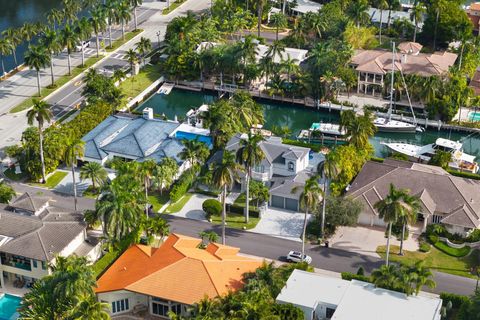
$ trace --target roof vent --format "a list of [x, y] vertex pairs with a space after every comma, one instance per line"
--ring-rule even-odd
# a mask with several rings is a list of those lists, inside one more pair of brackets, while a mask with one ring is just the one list
[[152, 120], [154, 118], [153, 115], [153, 109], [151, 108], [145, 108], [143, 111], [143, 118], [147, 120]]

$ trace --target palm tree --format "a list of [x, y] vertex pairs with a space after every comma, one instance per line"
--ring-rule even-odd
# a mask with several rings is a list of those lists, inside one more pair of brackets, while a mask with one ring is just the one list
[[102, 302], [96, 300], [95, 296], [91, 296], [85, 299], [81, 299], [72, 311], [72, 318], [70, 319], [81, 320], [97, 319], [100, 320], [110, 320], [109, 309], [109, 304]]
[[421, 2], [417, 0], [412, 8], [411, 15], [410, 13], [410, 17], [414, 22], [415, 27], [414, 29], [413, 42], [416, 42], [417, 31], [418, 29], [418, 24], [423, 20], [423, 16], [427, 10]]
[[351, 18], [355, 21], [357, 28], [359, 28], [361, 23], [368, 20], [369, 17], [367, 11], [369, 9], [369, 5], [367, 0], [359, 0], [352, 2], [350, 6], [349, 7], [348, 13]]
[[71, 75], [71, 54], [74, 49], [76, 45], [78, 40], [78, 36], [77, 34], [69, 24], [66, 24], [59, 34], [59, 38], [61, 45], [67, 49], [69, 75]]
[[77, 18], [77, 14], [81, 9], [81, 5], [78, 0], [62, 0], [63, 11], [64, 19], [65, 23], [73, 23]]
[[47, 22], [52, 25], [53, 32], [54, 31], [56, 31], [57, 24], [61, 22], [64, 18], [64, 14], [62, 11], [55, 8], [53, 8], [46, 14]]
[[90, 179], [92, 182], [92, 186], [95, 191], [97, 187], [101, 187], [107, 180], [108, 176], [107, 172], [103, 166], [98, 163], [94, 162], [88, 162], [87, 164], [83, 165], [80, 169], [80, 178], [81, 180]]
[[2, 32], [2, 35], [9, 41], [12, 46], [12, 53], [14, 58], [15, 68], [19, 67], [18, 66], [16, 51], [17, 46], [21, 44], [22, 40], [21, 31], [18, 29], [12, 28], [8, 28]]
[[[76, 22], [74, 30], [76, 33], [80, 41], [86, 40], [90, 39], [93, 29], [87, 17], [82, 17], [81, 19]], [[82, 56], [82, 67], [84, 66], [85, 58], [85, 47], [82, 42], [81, 48]]]
[[148, 212], [149, 208], [148, 199], [148, 191], [150, 187], [152, 178], [154, 177], [154, 174], [156, 170], [156, 162], [152, 159], [148, 159], [140, 163], [139, 170], [139, 174], [142, 178], [145, 198], [145, 212], [147, 219], [148, 217]]
[[139, 42], [136, 44], [136, 48], [137, 52], [141, 55], [143, 62], [144, 67], [145, 65], [145, 57], [148, 52], [151, 51], [152, 47], [151, 40], [147, 38], [143, 37], [141, 37]]
[[30, 46], [26, 52], [24, 58], [25, 65], [36, 70], [37, 76], [38, 95], [40, 98], [41, 94], [40, 71], [40, 69], [44, 68], [50, 65], [51, 61], [51, 55], [46, 51], [45, 47], [38, 45], [40, 46]]
[[350, 138], [349, 143], [355, 146], [359, 149], [363, 149], [368, 145], [369, 141], [369, 137], [373, 136], [377, 130], [373, 123], [373, 116], [371, 112], [364, 112], [364, 115], [357, 117], [355, 116], [355, 112], [352, 110], [348, 110], [343, 112], [342, 113], [340, 123], [341, 128], [346, 130], [347, 134]]
[[387, 9], [388, 9], [388, 4], [387, 0], [377, 0], [376, 5], [377, 7], [380, 11], [380, 20], [379, 37], [379, 41], [381, 45], [382, 43], [382, 38], [383, 20], [383, 11]]
[[162, 194], [164, 188], [169, 188], [173, 182], [178, 173], [178, 165], [176, 161], [172, 158], [165, 158], [157, 165], [153, 179], [153, 183], [155, 187]]
[[84, 157], [84, 152], [85, 142], [80, 139], [73, 140], [69, 140], [65, 150], [64, 161], [66, 165], [71, 167], [72, 178], [74, 195], [74, 206], [76, 212], [77, 210], [77, 189], [75, 175], [75, 168], [77, 164], [77, 159]]
[[403, 255], [403, 245], [405, 234], [406, 228], [408, 224], [414, 224], [417, 218], [417, 214], [420, 209], [420, 204], [418, 196], [412, 196], [408, 194], [405, 195], [403, 200], [406, 204], [405, 210], [402, 211], [398, 219], [402, 222], [402, 229], [401, 240], [400, 244], [399, 255]]
[[126, 72], [124, 70], [120, 69], [116, 69], [113, 74], [112, 76], [112, 80], [113, 78], [114, 82], [118, 82], [117, 81], [119, 82], [126, 78]]
[[275, 27], [276, 31], [276, 41], [278, 41], [279, 29], [287, 26], [287, 19], [285, 15], [281, 13], [274, 13], [271, 17], [271, 22], [274, 27]]
[[160, 241], [163, 241], [164, 237], [168, 235], [170, 231], [169, 229], [169, 225], [165, 219], [160, 216], [156, 216], [150, 219], [143, 219], [142, 223], [145, 234], [148, 240], [148, 243], [152, 243], [154, 240], [156, 236], [160, 236]]
[[126, 60], [129, 62], [131, 70], [131, 74], [133, 77], [134, 71], [134, 64], [138, 62], [138, 58], [137, 54], [133, 49], [129, 49], [126, 53]]
[[288, 53], [287, 58], [288, 59], [282, 60], [281, 66], [284, 71], [287, 72], [287, 78], [288, 82], [291, 82], [291, 75], [296, 73], [300, 69], [298, 63], [300, 62], [296, 59], [292, 59], [290, 56]]
[[405, 210], [412, 210], [411, 206], [403, 200], [408, 196], [408, 191], [401, 189], [396, 189], [394, 185], [390, 183], [390, 187], [388, 195], [382, 200], [381, 200], [374, 205], [374, 207], [378, 212], [380, 218], [383, 219], [388, 226], [388, 232], [386, 254], [386, 265], [389, 266], [390, 239], [391, 235], [392, 225], [398, 221], [404, 213]]
[[218, 242], [218, 239], [219, 237], [217, 233], [213, 231], [203, 231], [199, 233], [199, 235], [202, 240], [207, 239], [209, 243], [214, 243]]
[[399, 267], [394, 264], [390, 265], [384, 265], [380, 266], [380, 268], [373, 270], [371, 275], [372, 281], [375, 285], [375, 286], [388, 289], [394, 289], [394, 287], [399, 285], [398, 280]]
[[186, 139], [182, 141], [184, 148], [179, 154], [180, 158], [189, 162], [192, 167], [196, 165], [200, 162], [203, 162], [207, 158], [209, 154], [209, 150], [206, 144], [202, 142], [197, 139], [191, 140]]
[[258, 30], [257, 35], [260, 39], [261, 33], [261, 26], [263, 13], [263, 9], [266, 4], [266, 0], [257, 0], [257, 24]]
[[35, 119], [38, 125], [39, 139], [40, 156], [42, 171], [42, 183], [46, 182], [45, 166], [43, 148], [43, 126], [45, 122], [48, 123], [50, 122], [53, 116], [50, 110], [50, 106], [44, 101], [40, 101], [35, 99], [33, 101], [33, 107], [27, 113], [27, 121], [29, 125], [33, 125]]
[[431, 279], [433, 276], [432, 272], [427, 268], [423, 265], [425, 264], [424, 260], [420, 260], [415, 263], [415, 265], [410, 268], [411, 280], [414, 285], [415, 293], [417, 296], [423, 286], [427, 286], [432, 289], [436, 287], [435, 281]]
[[324, 237], [325, 216], [326, 212], [326, 203], [331, 181], [337, 177], [340, 173], [341, 169], [339, 165], [339, 160], [332, 151], [325, 156], [325, 160], [319, 164], [317, 170], [320, 175], [323, 179], [324, 183], [323, 190], [324, 194], [324, 198], [322, 202], [322, 210], [321, 231], [321, 236]]
[[265, 139], [260, 135], [252, 135], [249, 131], [248, 138], [240, 140], [240, 147], [237, 152], [237, 158], [238, 162], [242, 164], [245, 168], [246, 203], [245, 212], [245, 223], [249, 223], [249, 207], [250, 197], [249, 193], [250, 187], [250, 181], [252, 177], [252, 172], [253, 168], [261, 163], [265, 156], [260, 144]]
[[125, 25], [129, 22], [131, 18], [130, 7], [128, 3], [129, 2], [120, 2], [117, 6], [117, 17], [120, 22], [121, 22], [122, 26], [122, 39], [125, 40]]
[[7, 78], [6, 77], [6, 72], [4, 62], [4, 57], [9, 55], [12, 49], [12, 45], [11, 44], [8, 40], [4, 38], [0, 38], [0, 58], [2, 66], [3, 77]]
[[117, 5], [116, 0], [105, 0], [104, 2], [103, 9], [105, 13], [105, 15], [108, 21], [109, 42], [109, 47], [111, 48], [113, 47], [112, 42], [112, 26], [113, 24], [118, 22], [119, 18], [118, 20]]
[[221, 161], [215, 164], [212, 174], [212, 183], [217, 189], [222, 190], [222, 202], [223, 206], [222, 215], [222, 244], [225, 245], [226, 235], [225, 236], [226, 214], [226, 200], [228, 189], [232, 187], [234, 183], [238, 178], [237, 170], [240, 170], [240, 166], [235, 162], [235, 156], [230, 151], [224, 150], [223, 153], [223, 157]]
[[137, 30], [137, 14], [136, 10], [138, 6], [142, 5], [143, 1], [144, 0], [129, 0], [131, 7], [133, 7], [134, 16], [134, 20], [135, 30]]
[[21, 28], [21, 34], [24, 40], [25, 40], [29, 43], [27, 44], [30, 45], [30, 42], [34, 36], [36, 36], [39, 31], [38, 28], [38, 26], [32, 23], [26, 22]]
[[51, 85], [53, 87], [55, 83], [53, 65], [54, 67], [53, 60], [53, 55], [61, 51], [61, 45], [60, 45], [57, 33], [53, 30], [47, 29], [40, 40], [41, 45], [50, 53]]
[[[312, 177], [306, 181], [302, 192], [300, 196], [300, 205], [303, 209], [305, 213], [304, 220], [302, 235], [302, 249], [301, 253], [303, 258], [305, 254], [306, 229], [307, 223], [308, 211], [309, 213], [317, 208], [321, 198], [324, 194], [324, 193], [318, 183], [316, 177]], [[300, 187], [296, 187], [292, 189], [292, 193], [296, 193]]]
[[99, 7], [94, 9], [90, 12], [91, 15], [89, 19], [91, 25], [95, 34], [96, 40], [96, 47], [97, 55], [96, 53], [97, 58], [99, 57], [99, 53], [100, 45], [99, 36], [100, 32], [104, 31], [106, 27], [106, 21], [105, 12]]

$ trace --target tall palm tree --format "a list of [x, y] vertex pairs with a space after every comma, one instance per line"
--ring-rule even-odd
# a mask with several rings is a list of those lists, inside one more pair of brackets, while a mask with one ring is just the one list
[[276, 33], [276, 41], [278, 41], [279, 31], [280, 28], [283, 28], [287, 26], [287, 19], [285, 15], [281, 13], [274, 13], [271, 17], [271, 22], [274, 27], [275, 27]]
[[47, 12], [46, 17], [48, 23], [51, 24], [53, 31], [57, 32], [56, 31], [57, 26], [62, 20], [63, 22], [64, 16], [63, 11], [54, 8]]
[[282, 69], [286, 72], [287, 72], [287, 81], [290, 82], [292, 81], [291, 76], [292, 74], [296, 74], [300, 68], [298, 64], [300, 62], [296, 59], [292, 58], [291, 57], [289, 53], [287, 56], [287, 59], [282, 59], [281, 66]]
[[[306, 228], [307, 224], [308, 212], [311, 212], [317, 208], [321, 198], [321, 197], [325, 195], [318, 183], [316, 177], [312, 177], [306, 181], [302, 192], [300, 196], [300, 205], [303, 209], [305, 214], [302, 235], [302, 249], [301, 253], [303, 258], [305, 254]], [[292, 193], [296, 193], [300, 187], [296, 187], [292, 189]]]
[[396, 189], [394, 185], [390, 183], [390, 187], [388, 195], [382, 200], [373, 205], [378, 212], [380, 218], [383, 219], [388, 226], [388, 232], [386, 254], [386, 265], [389, 266], [390, 241], [392, 225], [397, 222], [404, 213], [405, 210], [412, 210], [410, 204], [406, 203], [404, 199], [408, 196], [408, 191], [401, 189]]
[[398, 220], [402, 222], [402, 230], [399, 254], [403, 256], [403, 245], [405, 234], [406, 228], [408, 224], [414, 224], [417, 218], [417, 214], [420, 209], [420, 202], [418, 197], [407, 194], [405, 195], [403, 200], [407, 205], [400, 215]]
[[366, 112], [361, 116], [356, 117], [354, 111], [350, 110], [342, 112], [340, 124], [341, 128], [346, 130], [347, 134], [350, 138], [349, 143], [355, 146], [359, 149], [364, 149], [368, 145], [369, 141], [369, 137], [373, 136], [377, 130], [373, 123], [373, 116], [371, 112]]
[[62, 0], [63, 11], [64, 19], [65, 23], [72, 23], [77, 19], [77, 15], [78, 13], [81, 9], [81, 3], [77, 0]]
[[99, 57], [100, 43], [99, 36], [100, 32], [103, 32], [106, 28], [106, 20], [105, 13], [102, 9], [101, 7], [98, 7], [93, 9], [90, 13], [91, 15], [89, 19], [91, 25], [95, 34], [96, 40], [96, 47], [97, 55], [96, 53], [97, 58]]
[[148, 159], [145, 161], [140, 163], [139, 169], [139, 173], [142, 178], [145, 198], [145, 212], [147, 219], [148, 217], [148, 211], [149, 207], [148, 200], [148, 191], [150, 187], [152, 178], [153, 178], [155, 173], [157, 164], [156, 163], [153, 159]]
[[135, 30], [137, 30], [137, 7], [143, 4], [143, 0], [129, 0], [130, 4], [133, 9], [134, 15], [134, 22]]
[[120, 2], [117, 6], [117, 16], [119, 22], [120, 20], [122, 27], [122, 39], [125, 40], [125, 26], [131, 19], [130, 7], [128, 3], [129, 2], [122, 1], [124, 2]]
[[382, 38], [383, 20], [383, 11], [389, 8], [387, 0], [377, 0], [376, 5], [377, 7], [380, 11], [380, 20], [379, 37], [379, 41], [381, 45], [382, 43]]
[[257, 0], [257, 26], [258, 30], [257, 35], [259, 38], [261, 35], [261, 26], [263, 15], [263, 9], [266, 4], [266, 0]]
[[245, 170], [246, 199], [245, 216], [245, 223], [249, 223], [249, 207], [250, 197], [249, 193], [250, 187], [250, 181], [252, 177], [252, 171], [254, 167], [260, 164], [265, 157], [265, 155], [260, 145], [260, 143], [265, 140], [262, 136], [257, 134], [253, 135], [249, 131], [247, 139], [242, 139], [240, 142], [240, 147], [237, 152], [237, 158], [238, 162], [244, 166]]
[[126, 60], [129, 62], [131, 70], [131, 74], [133, 77], [134, 71], [134, 66], [138, 61], [138, 56], [136, 52], [132, 49], [129, 49], [126, 53]]
[[43, 46], [39, 45], [37, 46], [29, 46], [29, 47], [24, 56], [25, 65], [36, 70], [37, 76], [38, 95], [40, 98], [41, 94], [40, 71], [40, 69], [44, 68], [50, 65], [51, 61], [51, 56]]
[[322, 209], [321, 232], [321, 236], [324, 237], [325, 218], [326, 210], [326, 203], [330, 186], [331, 181], [337, 177], [340, 173], [341, 169], [339, 165], [339, 159], [335, 155], [335, 153], [330, 152], [325, 156], [325, 160], [319, 164], [317, 170], [320, 175], [323, 179], [324, 184], [323, 188], [324, 196], [322, 203]]
[[186, 139], [182, 141], [184, 148], [179, 154], [180, 158], [189, 162], [192, 167], [197, 165], [199, 163], [203, 162], [207, 158], [209, 154], [209, 150], [206, 144], [196, 139], [190, 140]]
[[4, 57], [9, 55], [12, 49], [12, 46], [10, 42], [6, 39], [2, 37], [1, 39], [0, 37], [0, 59], [2, 66], [3, 77], [6, 77], [6, 71], [4, 63]]
[[368, 20], [369, 17], [367, 11], [369, 9], [369, 5], [367, 0], [358, 0], [352, 2], [349, 7], [348, 14], [354, 21], [356, 25], [358, 29], [362, 23]]
[[60, 32], [59, 37], [61, 45], [67, 49], [69, 75], [71, 75], [71, 54], [73, 51], [77, 43], [78, 39], [78, 35], [69, 24], [66, 24], [62, 30]]
[[18, 63], [16, 53], [16, 48], [20, 45], [22, 41], [22, 37], [21, 32], [19, 29], [13, 28], [8, 28], [2, 32], [2, 35], [9, 41], [12, 46], [12, 53], [14, 58], [15, 68], [19, 67], [18, 66]]
[[418, 25], [423, 19], [424, 14], [426, 13], [426, 9], [423, 4], [419, 1], [417, 0], [412, 8], [410, 15], [410, 19], [414, 20], [414, 24], [415, 28], [414, 29], [413, 42], [416, 42], [416, 38], [418, 29]]
[[84, 156], [84, 152], [85, 142], [80, 139], [75, 139], [68, 141], [65, 151], [64, 156], [64, 161], [66, 165], [71, 167], [72, 178], [74, 195], [74, 208], [77, 212], [77, 190], [75, 174], [75, 166], [76, 168], [78, 158], [82, 158]]
[[222, 190], [222, 202], [223, 206], [222, 215], [222, 244], [225, 245], [226, 235], [225, 236], [226, 214], [226, 200], [228, 189], [233, 186], [234, 182], [238, 180], [238, 176], [237, 171], [240, 170], [240, 166], [235, 162], [235, 156], [230, 151], [224, 150], [223, 153], [223, 157], [221, 161], [215, 164], [212, 174], [212, 183], [217, 189]]
[[98, 163], [94, 162], [88, 162], [87, 164], [83, 165], [80, 169], [80, 179], [84, 180], [89, 178], [92, 182], [92, 186], [95, 191], [98, 185], [99, 188], [100, 187], [107, 181], [108, 175], [106, 170], [103, 166]]
[[109, 304], [107, 303], [101, 302], [96, 299], [94, 295], [89, 297], [84, 299], [81, 299], [72, 311], [72, 319], [81, 320], [88, 320], [92, 319], [105, 320], [110, 320], [109, 309]]
[[[74, 30], [78, 37], [80, 41], [82, 41], [90, 39], [93, 29], [87, 17], [82, 17], [81, 19], [76, 21], [75, 25]], [[82, 67], [84, 66], [85, 58], [85, 47], [82, 42], [81, 48], [82, 58]]]
[[50, 106], [44, 101], [33, 99], [33, 106], [27, 113], [27, 121], [29, 125], [33, 125], [34, 121], [36, 120], [38, 125], [39, 139], [40, 156], [42, 171], [42, 183], [46, 183], [45, 165], [43, 147], [43, 127], [44, 123], [49, 123], [53, 116], [50, 110]]
[[53, 62], [53, 58], [54, 54], [60, 52], [62, 48], [59, 42], [58, 36], [56, 32], [53, 30], [47, 29], [42, 36], [40, 40], [41, 45], [50, 53], [51, 85], [53, 87], [55, 83], [53, 66], [54, 66]]
[[37, 25], [33, 23], [27, 22], [25, 23], [24, 23], [20, 30], [21, 30], [21, 32], [22, 38], [28, 42], [28, 45], [30, 45], [30, 43], [33, 37], [37, 35], [39, 31]]
[[105, 0], [103, 7], [104, 12], [106, 17], [108, 21], [109, 43], [109, 47], [111, 48], [113, 47], [112, 42], [112, 28], [113, 24], [118, 22], [119, 21], [117, 11], [117, 5], [116, 0]]
[[141, 37], [139, 42], [136, 45], [136, 49], [142, 58], [143, 62], [144, 67], [145, 65], [145, 57], [147, 53], [151, 51], [152, 47], [152, 44], [150, 39], [143, 37]]

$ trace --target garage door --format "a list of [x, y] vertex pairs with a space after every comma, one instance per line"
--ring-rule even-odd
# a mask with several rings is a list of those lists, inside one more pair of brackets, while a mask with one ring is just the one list
[[286, 209], [289, 210], [294, 211], [298, 211], [298, 200], [294, 199], [292, 199], [286, 198]]
[[358, 218], [358, 224], [369, 226], [371, 226], [372, 220], [372, 215], [369, 213], [361, 212]]
[[272, 194], [271, 205], [273, 207], [280, 208], [284, 208], [284, 199], [285, 198], [273, 195]]
[[373, 220], [373, 222], [374, 226], [385, 227], [386, 225], [383, 219], [382, 219], [377, 216], [375, 216]]

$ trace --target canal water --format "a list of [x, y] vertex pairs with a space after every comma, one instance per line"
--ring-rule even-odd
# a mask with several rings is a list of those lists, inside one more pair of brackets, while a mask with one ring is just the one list
[[[24, 22], [46, 22], [45, 14], [54, 7], [59, 7], [60, 0], [0, 0], [0, 32], [10, 27], [18, 27], [22, 26]], [[19, 63], [23, 63], [23, 54], [26, 49], [27, 44], [23, 43], [17, 50], [17, 56]], [[11, 55], [5, 58], [5, 67], [7, 71], [13, 69], [14, 65], [13, 57]]]
[[[265, 129], [270, 129], [274, 126], [288, 126], [292, 131], [294, 137], [303, 129], [308, 129], [313, 122], [338, 122], [340, 113], [332, 111], [309, 109], [289, 104], [276, 103], [261, 100], [260, 102], [264, 109], [265, 125]], [[424, 145], [434, 142], [438, 137], [448, 138], [452, 140], [458, 140], [465, 138], [463, 142], [465, 152], [480, 157], [480, 134], [470, 136], [466, 133], [453, 132], [449, 130], [444, 130], [430, 129], [423, 133], [410, 134], [388, 133], [378, 133], [370, 140], [375, 148], [376, 156], [383, 157], [388, 154], [387, 149], [380, 143], [385, 142], [405, 142], [420, 145]], [[215, 96], [201, 92], [195, 92], [175, 89], [168, 95], [163, 95], [155, 94], [138, 107], [138, 112], [147, 107], [153, 108], [155, 114], [164, 115], [169, 119], [175, 119], [175, 115], [179, 119], [184, 118], [186, 113], [193, 108], [197, 108], [202, 104], [208, 104], [215, 100]]]

